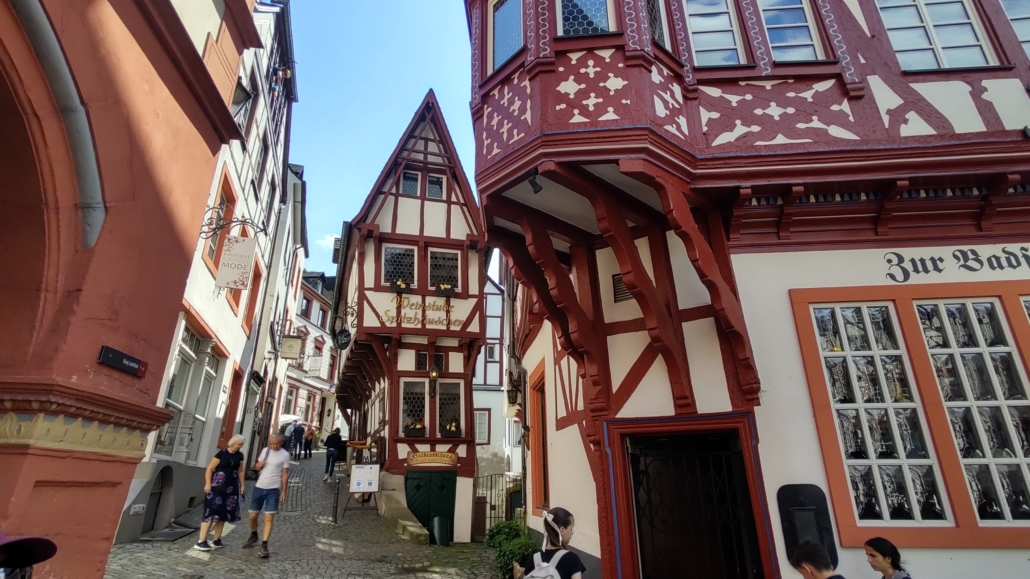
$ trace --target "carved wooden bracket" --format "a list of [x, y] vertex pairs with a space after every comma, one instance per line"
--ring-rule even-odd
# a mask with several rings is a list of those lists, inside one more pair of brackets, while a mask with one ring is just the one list
[[741, 237], [740, 232], [743, 220], [743, 211], [752, 196], [752, 191], [751, 187], [744, 186], [740, 187], [739, 196], [733, 207], [729, 230], [729, 239], [732, 241], [739, 241]]
[[980, 231], [986, 232], [994, 230], [993, 219], [997, 209], [997, 200], [1002, 196], [1007, 193], [1008, 189], [1020, 183], [1022, 177], [1018, 174], [1007, 174], [995, 180], [995, 183], [988, 187], [988, 193], [982, 198], [979, 220], [979, 227]]
[[688, 256], [702, 282], [709, 292], [717, 319], [729, 338], [734, 351], [736, 367], [744, 398], [757, 402], [760, 390], [760, 381], [757, 373], [740, 303], [721, 273], [713, 251], [694, 220], [687, 198], [666, 171], [643, 159], [622, 159], [620, 163], [620, 171], [649, 185], [659, 193], [667, 216], [674, 231], [684, 242]]
[[804, 194], [805, 190], [804, 186], [796, 185], [791, 187], [790, 193], [784, 197], [782, 206], [778, 233], [779, 239], [790, 239], [792, 222], [797, 202]]
[[678, 319], [678, 308], [673, 309], [667, 299], [663, 299], [648, 274], [630, 229], [623, 215], [628, 214], [623, 204], [604, 188], [597, 187], [593, 181], [574, 169], [549, 161], [539, 165], [540, 174], [561, 185], [584, 196], [593, 206], [599, 229], [612, 249], [618, 261], [625, 285], [641, 308], [650, 340], [664, 359], [668, 368], [677, 413], [696, 411], [692, 397], [688, 363], [682, 333]]
[[883, 192], [883, 196], [880, 213], [877, 219], [876, 232], [877, 236], [884, 236], [889, 235], [889, 231], [890, 223], [898, 197], [909, 187], [909, 180], [896, 180]]

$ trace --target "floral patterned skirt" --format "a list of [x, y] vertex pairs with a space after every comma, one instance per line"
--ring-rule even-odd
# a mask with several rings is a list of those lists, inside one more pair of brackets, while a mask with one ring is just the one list
[[240, 520], [240, 489], [238, 477], [238, 471], [219, 471], [213, 473], [211, 481], [211, 492], [206, 495], [203, 522], [227, 522], [232, 523]]

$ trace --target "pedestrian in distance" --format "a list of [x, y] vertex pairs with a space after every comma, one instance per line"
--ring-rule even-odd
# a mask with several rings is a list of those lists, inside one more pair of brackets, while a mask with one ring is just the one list
[[324, 444], [326, 448], [326, 459], [325, 476], [322, 482], [327, 482], [334, 474], [336, 462], [343, 452], [345, 447], [340, 432], [340, 428], [335, 428], [329, 436], [325, 439]]
[[573, 515], [564, 508], [554, 507], [544, 512], [544, 527], [546, 536], [541, 551], [528, 557], [520, 568], [515, 562], [513, 572], [516, 579], [581, 579], [586, 569], [577, 554], [566, 550], [573, 535], [575, 523]]
[[[245, 455], [240, 451], [246, 439], [238, 434], [231, 437], [225, 449], [219, 450], [211, 460], [205, 472], [205, 494], [204, 513], [199, 535], [199, 539], [193, 548], [202, 551], [209, 551], [223, 547], [221, 538], [225, 522], [234, 523], [240, 520], [240, 506], [245, 497]], [[207, 538], [212, 525], [214, 526], [214, 540], [209, 545]]]
[[292, 454], [293, 438], [293, 432], [298, 426], [298, 420], [293, 420], [285, 429], [283, 433], [284, 439], [284, 447], [286, 451]]
[[304, 434], [303, 446], [304, 458], [310, 459], [312, 456], [312, 447], [317, 431], [314, 425], [309, 424]]
[[840, 575], [835, 573], [829, 554], [823, 545], [809, 540], [800, 542], [789, 562], [805, 579], [845, 579]]
[[11, 537], [0, 532], [0, 578], [7, 579], [33, 579], [33, 567], [52, 558], [57, 553], [57, 545], [49, 539], [34, 537]]
[[294, 459], [298, 460], [302, 457], [303, 441], [305, 433], [305, 428], [303, 422], [294, 426], [294, 428], [291, 433], [291, 450]]
[[881, 573], [883, 579], [910, 579], [910, 575], [902, 568], [900, 553], [896, 546], [887, 539], [878, 537], [867, 540], [864, 546], [869, 565], [876, 571]]
[[250, 548], [258, 544], [258, 514], [264, 512], [264, 525], [259, 554], [261, 558], [269, 558], [268, 543], [273, 528], [274, 516], [278, 511], [280, 504], [286, 500], [288, 489], [288, 471], [291, 459], [290, 453], [283, 449], [284, 438], [278, 434], [274, 434], [269, 437], [269, 446], [260, 453], [255, 468], [260, 472], [252, 493], [249, 512], [250, 536], [244, 544], [242, 548]]

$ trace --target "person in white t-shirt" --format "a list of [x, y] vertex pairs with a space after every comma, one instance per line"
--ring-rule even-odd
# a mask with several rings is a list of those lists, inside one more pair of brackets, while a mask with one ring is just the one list
[[269, 438], [269, 446], [261, 451], [255, 467], [260, 473], [252, 493], [249, 511], [251, 534], [242, 548], [254, 547], [258, 541], [258, 514], [264, 511], [264, 526], [259, 557], [269, 558], [268, 542], [273, 526], [273, 520], [281, 502], [286, 500], [288, 485], [288, 473], [291, 457], [290, 453], [283, 449], [283, 435], [273, 434]]

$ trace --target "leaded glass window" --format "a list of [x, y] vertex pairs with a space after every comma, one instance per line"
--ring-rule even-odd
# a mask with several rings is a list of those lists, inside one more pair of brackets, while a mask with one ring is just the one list
[[453, 289], [458, 289], [460, 280], [460, 255], [456, 252], [431, 250], [429, 258], [429, 286], [436, 287], [442, 284], [449, 284]]
[[492, 68], [497, 69], [511, 58], [523, 46], [522, 21], [522, 0], [497, 0], [492, 7], [492, 43], [493, 55]]
[[918, 303], [916, 310], [975, 506], [981, 520], [1030, 520], [1030, 501], [1027, 466], [1030, 461], [1030, 404], [1027, 393], [1027, 380], [998, 303], [988, 299], [975, 299]]
[[688, 28], [697, 66], [720, 66], [741, 64], [740, 40], [735, 17], [727, 0], [684, 0], [688, 16]]
[[947, 518], [940, 478], [931, 447], [928, 443], [927, 430], [892, 306], [885, 304], [813, 306], [812, 311], [825, 376], [858, 520], [906, 522], [942, 521]]
[[[425, 427], [426, 411], [426, 386], [425, 382], [417, 381], [403, 381], [402, 406], [402, 429], [407, 423], [412, 423], [414, 428]], [[423, 426], [414, 426], [420, 424]]]
[[668, 49], [668, 40], [666, 35], [666, 31], [663, 0], [647, 0], [648, 18], [654, 41]]
[[461, 417], [461, 384], [453, 382], [441, 382], [439, 385], [438, 400], [438, 428], [442, 431], [445, 429], [460, 429], [462, 424]]
[[877, 0], [877, 4], [902, 70], [921, 70], [983, 66], [989, 64], [989, 58], [983, 43], [983, 35], [969, 7], [964, 0]]
[[385, 284], [389, 284], [399, 280], [407, 283], [413, 285], [415, 284], [415, 249], [411, 247], [386, 246], [383, 250], [383, 275]]
[[401, 195], [418, 196], [419, 192], [419, 178], [418, 174], [410, 172], [403, 172], [402, 176], [401, 191]]
[[569, 36], [592, 34], [609, 32], [608, 0], [560, 0], [560, 17], [562, 25], [562, 34]]
[[444, 199], [444, 178], [440, 176], [429, 176], [427, 180], [427, 197], [434, 199]]
[[1027, 55], [1030, 56], [1030, 0], [1001, 0], [1002, 5]]
[[819, 58], [816, 41], [816, 31], [813, 25], [813, 17], [805, 0], [758, 0], [775, 62], [803, 61], [813, 61]]
[[[416, 354], [416, 371], [429, 371], [428, 360], [428, 351], [418, 351]], [[434, 365], [442, 372], [446, 372], [446, 357], [444, 353], [434, 353]]]

